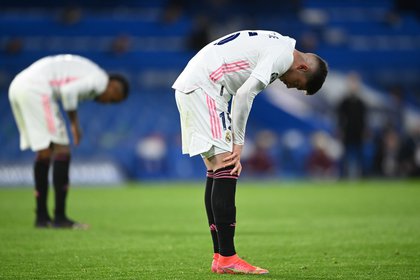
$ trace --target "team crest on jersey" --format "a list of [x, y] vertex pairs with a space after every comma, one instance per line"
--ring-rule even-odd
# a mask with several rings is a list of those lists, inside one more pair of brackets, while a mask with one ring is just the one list
[[279, 74], [277, 73], [272, 73], [270, 79], [270, 83], [274, 82], [279, 76]]
[[230, 131], [226, 131], [225, 138], [226, 142], [229, 143], [231, 142], [231, 135]]

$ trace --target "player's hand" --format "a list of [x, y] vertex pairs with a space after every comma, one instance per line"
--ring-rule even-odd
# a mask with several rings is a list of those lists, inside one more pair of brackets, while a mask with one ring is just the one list
[[224, 168], [225, 167], [233, 165], [234, 167], [230, 173], [232, 175], [237, 174], [239, 177], [242, 170], [242, 166], [240, 160], [243, 145], [238, 145], [234, 144], [233, 147], [233, 149], [232, 154], [223, 159], [224, 164]]
[[73, 138], [74, 143], [76, 146], [79, 145], [82, 135], [81, 129], [79, 125], [77, 124], [71, 124], [71, 130]]

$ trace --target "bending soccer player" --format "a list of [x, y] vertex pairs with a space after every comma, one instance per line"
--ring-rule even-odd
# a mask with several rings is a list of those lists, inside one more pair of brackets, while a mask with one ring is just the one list
[[[60, 100], [63, 108], [67, 113], [70, 121], [70, 127], [74, 144], [78, 145], [81, 139], [81, 132], [77, 112], [78, 101], [92, 99], [100, 103], [117, 103], [127, 98], [129, 87], [127, 80], [121, 75], [109, 75], [97, 65], [88, 59], [74, 55], [57, 55], [43, 58], [35, 62], [16, 76], [9, 87], [9, 98], [20, 135], [20, 148], [24, 150], [30, 148], [37, 154], [34, 163], [34, 176], [36, 195], [36, 212], [35, 227], [44, 227], [74, 228], [86, 226], [68, 218], [66, 214], [66, 201], [69, 184], [69, 175], [70, 155], [69, 138], [65, 123], [60, 112], [58, 101]], [[48, 176], [51, 160], [53, 168], [52, 178], [55, 194], [55, 203], [54, 220], [51, 219], [47, 209], [48, 181]]]
[[[192, 156], [200, 154], [207, 169], [207, 176], [205, 194], [205, 205], [212, 238], [214, 251], [211, 271], [219, 273], [266, 274], [268, 270], [254, 266], [239, 258], [235, 250], [234, 239], [236, 220], [235, 194], [237, 181], [242, 169], [240, 159], [245, 136], [246, 125], [254, 97], [271, 83], [278, 78], [289, 88], [295, 88], [305, 91], [305, 95], [313, 95], [322, 87], [328, 72], [326, 62], [313, 53], [302, 53], [295, 49], [295, 40], [272, 31], [254, 30], [246, 30], [233, 33], [208, 44], [193, 57], [173, 85], [181, 121], [183, 153]], [[231, 115], [228, 108], [232, 95]]]

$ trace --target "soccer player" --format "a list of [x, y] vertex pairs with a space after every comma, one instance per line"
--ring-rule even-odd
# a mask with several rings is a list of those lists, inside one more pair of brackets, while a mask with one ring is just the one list
[[[205, 193], [205, 206], [213, 242], [214, 253], [211, 268], [212, 272], [238, 274], [266, 274], [268, 270], [254, 266], [239, 258], [234, 248], [234, 237], [236, 222], [235, 194], [237, 181], [242, 169], [240, 159], [245, 136], [246, 125], [254, 97], [276, 79], [280, 79], [289, 88], [295, 88], [304, 91], [306, 95], [313, 95], [322, 87], [328, 72], [326, 62], [317, 55], [310, 53], [303, 53], [295, 49], [295, 40], [272, 31], [254, 30], [246, 30], [233, 33], [209, 43], [193, 57], [173, 85], [181, 121], [182, 139], [182, 152], [191, 156], [200, 154], [207, 169], [207, 175]], [[233, 97], [230, 113], [228, 109], [231, 97]]]
[[[22, 151], [30, 147], [36, 154], [34, 165], [34, 173], [36, 204], [36, 213], [35, 226], [41, 228], [53, 226], [60, 228], [74, 228], [87, 226], [69, 219], [66, 214], [66, 201], [69, 185], [69, 175], [70, 155], [69, 138], [65, 123], [60, 112], [58, 101], [60, 101], [70, 120], [70, 127], [74, 144], [78, 145], [82, 136], [77, 113], [78, 101], [92, 99], [100, 103], [117, 103], [127, 98], [129, 87], [127, 80], [123, 76], [116, 74], [110, 75], [93, 62], [81, 56], [67, 55], [47, 56], [35, 62], [16, 76], [9, 87], [9, 98], [20, 135], [20, 147]], [[47, 209], [48, 181], [48, 176], [51, 160], [53, 169], [52, 177], [55, 193], [55, 203], [54, 220], [51, 219]]]

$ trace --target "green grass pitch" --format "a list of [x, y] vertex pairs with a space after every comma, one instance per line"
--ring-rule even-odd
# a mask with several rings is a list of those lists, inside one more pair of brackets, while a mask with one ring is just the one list
[[[0, 279], [220, 279], [347, 279], [351, 280], [362, 279], [373, 280], [420, 279], [420, 181], [362, 181], [358, 182], [240, 182], [237, 191], [237, 220], [236, 248], [240, 256], [252, 263], [270, 270], [270, 274], [261, 276], [217, 275], [210, 272], [212, 249], [203, 203], [203, 188], [200, 183], [154, 183], [132, 184], [119, 188], [72, 188], [69, 197], [69, 216], [80, 221], [89, 223], [91, 227], [88, 231], [76, 230], [35, 229], [33, 225], [34, 213], [33, 189], [29, 188], [0, 188]], [[49, 199], [52, 205], [52, 191]]]

